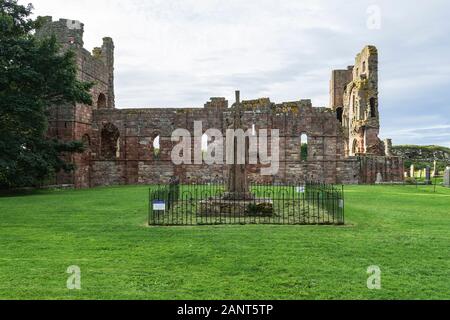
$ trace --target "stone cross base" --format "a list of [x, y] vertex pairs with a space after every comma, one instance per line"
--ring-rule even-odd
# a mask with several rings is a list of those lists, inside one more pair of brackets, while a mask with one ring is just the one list
[[253, 200], [255, 197], [249, 192], [226, 192], [222, 198], [222, 199], [227, 200], [237, 200], [235, 201], [244, 200]]
[[241, 201], [233, 200], [225, 200], [222, 198], [213, 199], [205, 200], [200, 202], [200, 216], [207, 217], [207, 216], [224, 217], [270, 217], [274, 215], [273, 202], [269, 199], [240, 200]]

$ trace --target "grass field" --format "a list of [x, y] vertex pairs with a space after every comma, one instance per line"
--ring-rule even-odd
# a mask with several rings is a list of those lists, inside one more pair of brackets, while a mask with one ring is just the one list
[[[0, 299], [450, 299], [450, 189], [438, 188], [435, 195], [432, 187], [398, 186], [352, 186], [346, 188], [346, 226], [269, 226], [265, 225], [198, 227], [146, 227], [148, 187], [123, 187], [73, 191], [44, 191], [28, 195], [0, 197]], [[80, 266], [82, 291], [71, 291], [66, 288], [67, 268], [72, 265]], [[382, 271], [382, 290], [367, 290], [367, 267], [378, 265]]]

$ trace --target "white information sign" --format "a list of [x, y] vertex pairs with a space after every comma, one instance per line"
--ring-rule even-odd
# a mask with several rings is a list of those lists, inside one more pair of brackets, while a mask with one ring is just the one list
[[164, 211], [166, 210], [166, 206], [164, 201], [154, 201], [153, 204], [153, 211]]
[[303, 186], [299, 186], [301, 187], [297, 187], [297, 193], [305, 193], [306, 192], [306, 188]]

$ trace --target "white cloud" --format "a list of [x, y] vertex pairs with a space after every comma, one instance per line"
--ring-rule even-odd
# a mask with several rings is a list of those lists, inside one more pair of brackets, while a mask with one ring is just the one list
[[[232, 101], [234, 89], [241, 89], [243, 98], [270, 97], [276, 102], [311, 98], [315, 106], [325, 106], [328, 102], [328, 84], [331, 70], [353, 64], [355, 54], [366, 44], [378, 45], [380, 53], [380, 87], [383, 133], [391, 133], [396, 143], [409, 141], [406, 136], [389, 128], [414, 129], [415, 124], [399, 120], [411, 113], [422, 119], [421, 126], [449, 125], [447, 101], [450, 97], [447, 89], [450, 84], [448, 57], [450, 53], [448, 38], [450, 23], [447, 15], [450, 5], [446, 0], [431, 0], [426, 2], [394, 1], [380, 0], [376, 1], [276, 0], [223, 0], [65, 0], [34, 0], [36, 14], [80, 20], [85, 24], [85, 46], [90, 49], [100, 44], [103, 36], [112, 36], [116, 45], [116, 91], [118, 107], [200, 107], [212, 96], [224, 96]], [[380, 5], [382, 14], [381, 30], [369, 30], [366, 26], [368, 5]], [[429, 142], [447, 143], [440, 137], [428, 136]], [[445, 127], [442, 135], [450, 129]]]

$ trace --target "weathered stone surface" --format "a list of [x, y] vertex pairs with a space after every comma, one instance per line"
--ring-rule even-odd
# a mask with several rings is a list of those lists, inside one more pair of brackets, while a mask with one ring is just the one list
[[425, 182], [426, 184], [430, 184], [432, 183], [431, 180], [431, 167], [427, 166], [425, 170]]
[[[231, 152], [230, 158], [234, 160], [232, 165], [228, 165], [228, 176], [227, 191], [223, 199], [234, 200], [249, 200], [254, 198], [250, 191], [247, 174], [247, 166], [244, 164], [238, 164], [238, 144], [236, 140], [233, 144], [233, 148], [227, 148], [227, 154]], [[233, 108], [231, 124], [227, 128], [235, 130], [246, 130], [242, 123], [242, 118], [243, 114], [240, 99], [240, 92], [236, 90], [236, 102]], [[245, 157], [245, 162], [248, 163], [248, 154], [247, 150], [243, 156]]]
[[450, 167], [447, 167], [444, 174], [444, 180], [443, 184], [445, 187], [449, 187], [450, 189]]
[[[378, 52], [376, 47], [372, 46], [366, 46], [356, 57], [354, 67], [349, 67], [344, 78], [350, 77], [350, 82], [345, 83], [344, 90], [342, 95], [334, 93], [332, 109], [336, 110], [337, 116], [342, 124], [345, 140], [345, 154], [351, 156], [365, 155], [386, 156], [384, 143], [379, 138], [380, 125], [378, 91]], [[332, 78], [332, 88], [336, 90], [341, 88], [342, 84], [336, 86], [335, 81], [341, 81], [341, 78]]]
[[393, 147], [392, 144], [392, 139], [387, 139], [384, 141], [385, 151], [385, 155], [391, 157], [393, 156], [392, 147]]
[[[177, 176], [182, 183], [201, 183], [216, 180], [227, 181], [229, 174], [226, 165], [186, 164], [175, 166], [171, 160], [171, 151], [175, 144], [171, 140], [172, 131], [182, 128], [194, 135], [194, 121], [202, 121], [204, 130], [215, 127], [225, 133], [227, 128], [226, 122], [231, 113], [225, 98], [213, 97], [202, 108], [156, 109], [115, 109], [114, 96], [114, 45], [111, 38], [104, 38], [101, 47], [95, 49], [92, 54], [83, 48], [83, 37], [84, 27], [81, 23], [63, 19], [56, 21], [47, 16], [46, 22], [38, 33], [39, 37], [54, 33], [64, 50], [75, 50], [80, 80], [95, 82], [92, 92], [94, 105], [66, 105], [53, 107], [50, 111], [49, 136], [62, 140], [84, 140], [88, 148], [84, 154], [74, 155], [66, 159], [76, 165], [75, 173], [60, 173], [52, 184], [71, 184], [79, 188], [107, 185], [168, 183], [173, 176]], [[340, 184], [375, 183], [378, 173], [382, 174], [384, 181], [403, 181], [404, 168], [402, 158], [386, 155], [384, 145], [378, 137], [379, 128], [378, 95], [378, 54], [375, 47], [368, 46], [357, 56], [354, 67], [333, 72], [330, 93], [331, 99], [330, 108], [314, 108], [308, 99], [277, 104], [266, 98], [242, 101], [242, 125], [247, 128], [264, 129], [278, 129], [280, 133], [280, 148], [279, 171], [273, 176], [261, 176], [260, 171], [265, 165], [245, 165], [249, 181], [261, 183], [296, 182], [309, 180]], [[308, 136], [307, 159], [301, 157], [302, 133]], [[155, 140], [159, 140], [159, 149], [155, 148]]]
[[376, 184], [382, 184], [383, 182], [383, 177], [381, 173], [378, 173], [377, 175]]

